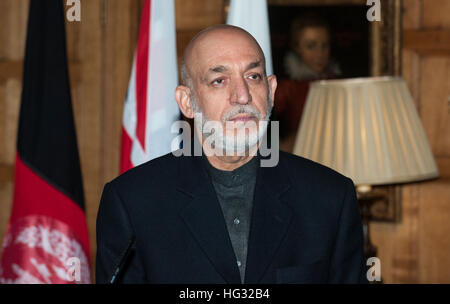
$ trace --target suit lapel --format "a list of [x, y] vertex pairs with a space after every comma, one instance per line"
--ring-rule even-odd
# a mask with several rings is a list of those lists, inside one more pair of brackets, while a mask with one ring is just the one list
[[[181, 213], [183, 220], [217, 271], [227, 283], [236, 284], [241, 283], [235, 256], [222, 211], [215, 192], [214, 188], [200, 157], [179, 157], [180, 166], [177, 189], [182, 192], [188, 197], [189, 201]], [[292, 186], [280, 167], [276, 166], [271, 168], [258, 168], [258, 175], [256, 181], [248, 248], [245, 283], [258, 283], [262, 278], [274, 257], [276, 252], [288, 229], [292, 214], [289, 206], [282, 201], [281, 195]]]
[[259, 168], [255, 191], [249, 240], [245, 283], [253, 284], [258, 283], [265, 273], [274, 257], [275, 253], [287, 231], [291, 220], [291, 210], [289, 206], [281, 200], [281, 195], [290, 188], [290, 183], [279, 166], [269, 168]]
[[217, 271], [227, 283], [233, 284], [237, 284], [241, 283], [240, 275], [236, 263], [236, 259], [229, 236], [223, 214], [213, 186], [203, 165], [201, 157], [180, 157], [180, 167], [178, 190], [182, 192], [189, 197], [189, 201], [181, 213], [183, 220]]

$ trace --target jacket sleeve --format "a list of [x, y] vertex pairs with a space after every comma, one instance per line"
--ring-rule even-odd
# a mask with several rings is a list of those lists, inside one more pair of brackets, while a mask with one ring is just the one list
[[366, 276], [366, 270], [364, 252], [363, 232], [360, 214], [354, 185], [351, 179], [347, 178], [346, 191], [340, 213], [333, 253], [332, 254], [329, 277], [329, 283], [368, 283]]
[[[115, 188], [113, 183], [107, 183], [104, 188], [97, 216], [96, 230], [97, 242], [96, 267], [96, 283], [104, 284], [109, 282], [114, 270], [120, 261], [130, 242], [135, 236], [133, 228], [126, 209]], [[117, 277], [116, 283], [142, 283], [146, 282], [144, 269], [141, 261], [134, 246], [123, 267], [121, 272]]]

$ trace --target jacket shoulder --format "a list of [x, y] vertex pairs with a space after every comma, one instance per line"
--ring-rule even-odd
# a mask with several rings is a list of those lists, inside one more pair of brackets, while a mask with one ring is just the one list
[[114, 184], [115, 187], [119, 188], [132, 189], [136, 187], [142, 187], [143, 183], [144, 183], [148, 186], [158, 182], [174, 176], [176, 169], [177, 158], [171, 152], [151, 160], [132, 168], [113, 179], [110, 183]]
[[294, 182], [301, 180], [302, 183], [307, 183], [311, 185], [317, 185], [321, 187], [333, 187], [337, 186], [340, 187], [344, 186], [349, 182], [354, 183], [351, 179], [338, 172], [333, 169], [312, 160], [286, 152], [280, 151], [280, 166], [282, 166], [282, 170], [285, 171]]
[[282, 173], [288, 176], [292, 187], [290, 193], [291, 201], [290, 206], [298, 211], [296, 214], [306, 222], [320, 218], [320, 223], [334, 223], [337, 228], [340, 215], [342, 211], [346, 206], [352, 210], [357, 210], [358, 208], [356, 201], [355, 188], [352, 180], [336, 171], [328, 167], [308, 159], [290, 154], [280, 152], [280, 166], [283, 166]]

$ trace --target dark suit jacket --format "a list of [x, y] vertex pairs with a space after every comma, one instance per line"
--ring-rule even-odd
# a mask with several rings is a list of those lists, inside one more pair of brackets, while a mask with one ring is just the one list
[[[107, 282], [130, 239], [135, 238], [134, 250], [128, 260], [119, 279], [122, 283], [240, 283], [240, 275], [224, 218], [213, 185], [208, 176], [200, 157], [178, 157], [168, 154], [128, 171], [106, 185], [103, 192], [97, 219], [97, 241], [96, 278], [97, 283]], [[353, 182], [348, 178], [326, 167], [306, 159], [281, 151], [278, 166], [258, 169], [249, 240], [245, 283], [355, 283], [366, 282], [366, 269], [363, 254], [363, 238], [361, 222]]]

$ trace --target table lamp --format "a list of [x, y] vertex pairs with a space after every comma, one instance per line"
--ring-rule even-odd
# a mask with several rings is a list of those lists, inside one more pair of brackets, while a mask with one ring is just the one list
[[423, 127], [406, 84], [402, 77], [370, 77], [349, 79], [316, 81], [311, 84], [294, 147], [293, 153], [325, 165], [351, 178], [356, 186], [360, 205], [365, 239], [366, 257], [376, 256], [376, 248], [370, 243], [369, 228], [371, 200], [367, 198], [372, 186], [420, 181], [438, 177], [439, 173]]

